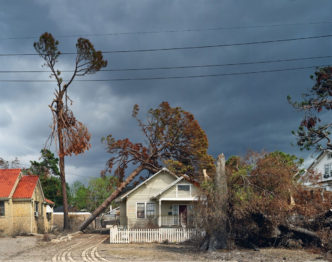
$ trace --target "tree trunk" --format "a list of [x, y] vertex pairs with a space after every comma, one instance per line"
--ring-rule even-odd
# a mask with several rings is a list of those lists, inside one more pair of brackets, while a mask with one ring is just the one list
[[209, 196], [214, 200], [212, 202], [214, 207], [210, 208], [216, 208], [213, 215], [213, 219], [210, 223], [215, 223], [216, 226], [210, 228], [211, 230], [207, 234], [200, 248], [201, 250], [205, 250], [212, 251], [218, 249], [226, 249], [228, 246], [227, 218], [228, 191], [225, 164], [225, 158], [223, 154], [218, 156], [216, 167], [216, 172], [214, 180], [215, 184], [215, 190], [213, 196]]
[[61, 119], [60, 119], [63, 109], [62, 96], [61, 99], [59, 97], [57, 104], [57, 129], [59, 148], [59, 163], [60, 173], [61, 183], [63, 202], [63, 215], [64, 213], [63, 220], [63, 229], [65, 230], [69, 230], [68, 209], [68, 201], [66, 184], [65, 173], [65, 165], [64, 152], [63, 137], [62, 130], [63, 128]]
[[63, 202], [63, 215], [64, 213], [63, 220], [63, 228], [64, 230], [68, 230], [69, 229], [68, 210], [68, 201], [67, 192], [65, 175], [64, 166], [64, 158], [63, 156], [59, 158], [60, 173], [61, 183]]
[[92, 214], [88, 219], [84, 221], [80, 227], [80, 231], [84, 231], [89, 225], [92, 221], [108, 207], [115, 198], [119, 196], [119, 195], [126, 186], [144, 169], [144, 166], [142, 165], [138, 167], [128, 176], [128, 177], [125, 181], [121, 183], [119, 187], [99, 206]]

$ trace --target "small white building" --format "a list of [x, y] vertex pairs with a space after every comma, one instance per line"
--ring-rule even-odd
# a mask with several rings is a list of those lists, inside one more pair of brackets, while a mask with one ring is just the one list
[[159, 171], [128, 192], [118, 197], [115, 201], [120, 204], [120, 225], [129, 228], [145, 228], [150, 225], [153, 225], [157, 227], [185, 227], [190, 226], [193, 216], [193, 206], [199, 199], [200, 192], [197, 184], [190, 181], [187, 176], [177, 176], [165, 168], [164, 168]]
[[[332, 191], [332, 151], [330, 150], [325, 150], [317, 156], [317, 157], [309, 167], [304, 177], [308, 180], [308, 177], [310, 177], [310, 174], [314, 174], [319, 177], [317, 177], [317, 181], [315, 181], [318, 185], [328, 191]], [[310, 178], [308, 182], [312, 184], [310, 180]]]

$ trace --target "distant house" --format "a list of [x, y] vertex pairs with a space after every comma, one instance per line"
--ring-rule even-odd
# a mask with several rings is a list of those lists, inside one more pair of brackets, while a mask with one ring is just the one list
[[[306, 180], [311, 175], [309, 174], [314, 174], [318, 176], [315, 182], [319, 187], [323, 188], [328, 191], [332, 191], [332, 151], [328, 150], [324, 150], [326, 151], [321, 152], [309, 167], [307, 170], [306, 174], [304, 176]], [[308, 184], [312, 184], [312, 180], [311, 182], [310, 179], [306, 181]]]
[[9, 235], [25, 233], [41, 233], [48, 232], [51, 228], [53, 219], [52, 215], [54, 203], [44, 197], [42, 187], [38, 176], [30, 175], [23, 175], [20, 169], [0, 169], [0, 235]]
[[162, 227], [185, 227], [190, 226], [193, 216], [193, 205], [199, 200], [199, 191], [198, 186], [191, 182], [189, 180], [187, 176], [177, 176], [165, 168], [164, 168], [159, 171], [128, 192], [117, 198], [116, 202], [120, 203], [120, 225], [130, 228], [143, 228], [151, 226]]

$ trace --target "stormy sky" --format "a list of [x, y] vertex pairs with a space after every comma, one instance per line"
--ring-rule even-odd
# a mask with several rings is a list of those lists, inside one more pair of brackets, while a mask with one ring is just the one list
[[[107, 71], [77, 79], [112, 80], [108, 81], [74, 82], [69, 89], [69, 95], [73, 101], [72, 109], [79, 120], [86, 124], [92, 135], [92, 148], [84, 154], [66, 158], [67, 179], [71, 183], [76, 180], [86, 182], [88, 178], [98, 176], [110, 156], [101, 142], [101, 137], [111, 134], [116, 138], [128, 137], [137, 143], [141, 139], [140, 131], [130, 114], [134, 104], [140, 104], [142, 119], [148, 109], [157, 107], [162, 101], [167, 101], [173, 106], [178, 106], [193, 113], [209, 137], [209, 153], [215, 156], [223, 151], [227, 157], [233, 155], [244, 155], [249, 149], [258, 151], [265, 150], [270, 151], [279, 150], [305, 158], [309, 158], [310, 152], [302, 152], [290, 144], [296, 140], [291, 133], [299, 124], [302, 114], [294, 110], [287, 102], [287, 94], [298, 100], [301, 94], [313, 86], [313, 81], [308, 77], [315, 72], [315, 66], [330, 65], [331, 51], [332, 2], [327, 0], [272, 0], [268, 1], [226, 0], [213, 1], [183, 0], [109, 0], [87, 1], [49, 0], [17, 1], [0, 1], [0, 157], [11, 160], [18, 156], [23, 166], [28, 166], [30, 160], [37, 160], [50, 132], [51, 114], [48, 106], [52, 100], [55, 84], [51, 82], [30, 82], [30, 80], [49, 80], [49, 73], [21, 73], [12, 71], [46, 70], [40, 57], [25, 54], [34, 54], [33, 44], [43, 32], [50, 32], [59, 40], [61, 52], [74, 52], [77, 37], [89, 38], [97, 49], [105, 52], [126, 50], [169, 49], [141, 52], [111, 52], [104, 55], [108, 62], [108, 69], [135, 69], [169, 67], [174, 69]], [[74, 61], [74, 56], [62, 55], [58, 66], [59, 70], [72, 70]], [[180, 49], [183, 47], [201, 47], [205, 48]], [[22, 82], [10, 82], [4, 80], [19, 80]]]

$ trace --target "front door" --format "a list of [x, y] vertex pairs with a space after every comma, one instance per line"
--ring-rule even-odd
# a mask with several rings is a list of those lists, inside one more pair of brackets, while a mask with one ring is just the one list
[[187, 206], [185, 205], [179, 205], [179, 209], [180, 223], [181, 226], [186, 227], [187, 225]]

